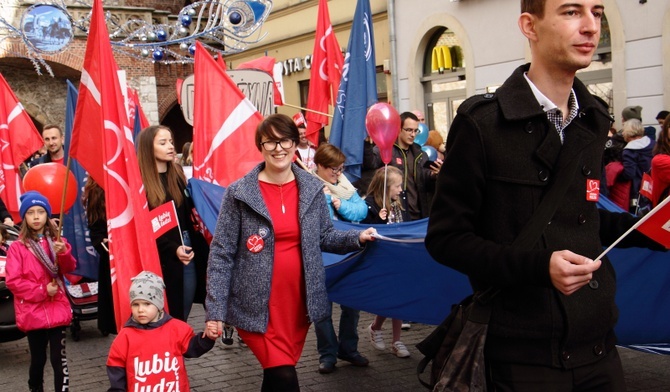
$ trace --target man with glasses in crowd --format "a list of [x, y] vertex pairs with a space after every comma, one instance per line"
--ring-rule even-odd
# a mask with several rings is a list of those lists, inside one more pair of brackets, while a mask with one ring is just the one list
[[[419, 131], [419, 119], [413, 112], [404, 112], [400, 115], [401, 129], [396, 142], [393, 147], [393, 155], [390, 165], [395, 166], [403, 172], [403, 192], [402, 196], [403, 206], [408, 212], [411, 220], [416, 220], [428, 217], [431, 202], [428, 190], [434, 186], [434, 182], [442, 164], [442, 160], [437, 160], [432, 163], [428, 163], [428, 158], [419, 145], [414, 140]], [[374, 168], [383, 167], [379, 149], [376, 145], [374, 151]]]

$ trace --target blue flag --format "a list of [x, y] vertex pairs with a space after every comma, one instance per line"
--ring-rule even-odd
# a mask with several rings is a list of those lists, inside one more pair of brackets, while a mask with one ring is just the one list
[[[76, 201], [67, 213], [63, 217], [63, 235], [72, 246], [72, 254], [77, 261], [77, 267], [73, 274], [82, 276], [89, 279], [98, 280], [98, 269], [99, 257], [92, 245], [85, 212], [81, 199], [83, 193], [83, 189], [87, 178], [87, 173], [75, 159], [72, 159], [70, 163], [70, 169], [77, 180], [75, 184], [68, 184], [68, 186], [78, 186]], [[65, 131], [65, 146], [69, 146], [71, 137], [75, 111], [78, 97], [78, 91], [71, 82], [67, 80], [68, 87], [66, 105]], [[63, 161], [67, 162], [69, 153], [69, 148], [64, 148], [65, 156]]]
[[364, 142], [366, 135], [365, 120], [368, 108], [378, 102], [376, 82], [376, 69], [372, 17], [369, 0], [358, 0], [344, 64], [342, 77], [335, 105], [334, 113], [329, 142], [342, 150], [346, 157], [345, 166], [345, 172], [349, 179], [353, 181], [360, 178], [363, 160]]
[[135, 116], [133, 126], [133, 140], [136, 145], [136, 139], [140, 132], [142, 131], [141, 120], [139, 113], [140, 109], [138, 105], [135, 105]]

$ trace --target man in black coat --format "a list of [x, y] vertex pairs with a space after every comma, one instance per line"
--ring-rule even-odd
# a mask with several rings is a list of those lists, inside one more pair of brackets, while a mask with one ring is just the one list
[[[397, 167], [403, 174], [402, 192], [403, 206], [407, 211], [411, 220], [416, 220], [428, 217], [430, 205], [429, 183], [434, 184], [436, 176], [440, 169], [442, 162], [438, 160], [428, 164], [428, 159], [421, 146], [414, 141], [419, 131], [419, 119], [413, 112], [403, 112], [400, 116], [401, 128], [396, 141], [393, 146], [391, 165]], [[379, 146], [374, 146], [373, 151], [373, 160], [372, 167], [379, 168], [383, 166]]]
[[[599, 42], [603, 6], [601, 0], [522, 0], [522, 13], [517, 24], [530, 43], [532, 62], [518, 68], [495, 93], [472, 97], [461, 105], [449, 133], [444, 170], [439, 172], [425, 246], [436, 260], [468, 275], [475, 291], [493, 287], [502, 290], [493, 300], [485, 352], [489, 390], [512, 391], [621, 391], [625, 386], [613, 328], [619, 315], [615, 302], [615, 279], [613, 267], [606, 258], [593, 261], [602, 251], [603, 244], [611, 244], [636, 221], [632, 216], [599, 211], [596, 206], [603, 148], [612, 120], [602, 102], [595, 99], [575, 76], [576, 71], [588, 66]], [[554, 180], [576, 159], [578, 165], [561, 202], [532, 249], [514, 248], [511, 244], [532, 216]], [[634, 232], [623, 241], [622, 246], [656, 244]]]

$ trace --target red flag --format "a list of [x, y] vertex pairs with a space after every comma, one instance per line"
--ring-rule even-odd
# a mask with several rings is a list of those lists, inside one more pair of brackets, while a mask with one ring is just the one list
[[334, 102], [333, 98], [337, 93], [339, 87], [344, 61], [339, 43], [333, 31], [328, 11], [327, 0], [320, 0], [319, 5], [314, 47], [312, 57], [312, 63], [307, 108], [319, 113], [307, 111], [306, 117], [307, 121], [307, 136], [313, 144], [318, 144], [318, 131], [329, 123], [328, 116], [322, 113], [328, 113], [328, 106]]
[[638, 221], [634, 227], [639, 231], [648, 237], [670, 249], [670, 206], [667, 205], [670, 203], [670, 197], [665, 199], [654, 208], [646, 215]]
[[282, 106], [283, 104], [281, 94], [277, 85], [274, 79], [274, 70], [275, 58], [266, 56], [247, 62], [240, 64], [236, 69], [240, 70], [243, 69], [253, 69], [262, 71], [270, 75], [273, 79], [273, 86], [274, 104], [277, 106]]
[[19, 171], [19, 166], [29, 157], [43, 146], [43, 141], [29, 116], [2, 75], [0, 75], [0, 124], [0, 195], [8, 210], [16, 222], [20, 221], [19, 212], [19, 197], [23, 192]]
[[262, 121], [262, 117], [252, 104], [200, 43], [196, 42], [194, 78], [194, 111], [193, 128], [194, 132], [193, 167], [194, 177], [226, 187], [235, 180], [243, 176], [262, 160], [262, 156], [255, 144], [255, 133], [257, 125]]
[[641, 187], [639, 191], [640, 195], [644, 196], [650, 200], [652, 200], [652, 179], [650, 175], [646, 173], [643, 173], [643, 175], [641, 183]]
[[162, 205], [155, 208], [149, 212], [150, 216], [152, 231], [154, 239], [156, 239], [174, 227], [178, 227], [179, 223], [177, 217], [176, 209], [173, 200], [167, 202]]
[[123, 97], [117, 73], [118, 67], [112, 53], [108, 32], [105, 21], [101, 0], [94, 0], [90, 26], [83, 66], [79, 96], [75, 115], [70, 152], [105, 190], [112, 285], [117, 326], [119, 331], [130, 315], [129, 300], [129, 289], [132, 278], [145, 269], [162, 276], [155, 240], [144, 233], [151, 233], [148, 206], [142, 183]]

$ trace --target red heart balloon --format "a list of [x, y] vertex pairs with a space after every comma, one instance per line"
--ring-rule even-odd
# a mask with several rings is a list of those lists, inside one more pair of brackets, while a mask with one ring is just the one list
[[393, 145], [396, 140], [400, 130], [400, 118], [398, 113], [394, 107], [387, 103], [375, 103], [369, 110], [366, 116], [366, 128], [369, 135], [373, 141], [379, 148], [382, 161], [386, 164], [390, 163], [392, 159], [392, 155]]
[[34, 190], [38, 192], [47, 198], [52, 210], [52, 214], [56, 214], [60, 213], [63, 191], [66, 175], [68, 176], [68, 181], [65, 199], [64, 209], [66, 213], [73, 205], [77, 198], [78, 189], [78, 185], [74, 174], [63, 165], [58, 163], [51, 162], [37, 165], [29, 169], [26, 173], [23, 179], [23, 186], [26, 191]]

